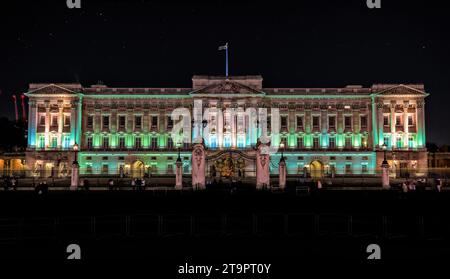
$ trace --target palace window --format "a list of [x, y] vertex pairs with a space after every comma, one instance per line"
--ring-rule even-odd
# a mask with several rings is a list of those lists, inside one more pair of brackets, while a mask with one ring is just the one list
[[45, 148], [45, 138], [44, 136], [40, 136], [39, 139], [39, 148], [43, 148], [41, 149]]
[[87, 149], [90, 149], [88, 150], [92, 149], [93, 145], [93, 137], [88, 137], [87, 140]]
[[167, 167], [167, 173], [169, 174], [173, 174], [173, 164], [168, 164]]
[[92, 115], [88, 115], [87, 120], [87, 128], [92, 129], [93, 127], [93, 117]]
[[301, 130], [305, 129], [303, 127], [303, 118], [302, 116], [298, 116], [296, 117], [297, 123], [297, 130]]
[[173, 149], [174, 146], [172, 137], [169, 136], [168, 138], [167, 147], [169, 149]]
[[408, 126], [414, 126], [414, 122], [413, 115], [408, 115]]
[[414, 148], [414, 138], [413, 136], [409, 136], [408, 139], [408, 147], [410, 148]]
[[68, 149], [70, 146], [70, 138], [69, 136], [65, 136], [64, 139], [63, 144], [63, 148]]
[[387, 147], [390, 147], [391, 145], [390, 137], [391, 136], [387, 135], [385, 137], [384, 135], [384, 140], [383, 144]]
[[167, 116], [167, 129], [171, 129], [173, 126], [173, 121], [171, 117], [172, 116]]
[[396, 118], [396, 126], [401, 126], [402, 124], [402, 117], [399, 115], [397, 115]]
[[345, 116], [344, 119], [344, 123], [345, 129], [350, 130], [352, 129], [352, 117], [350, 116]]
[[[229, 148], [227, 147], [231, 147], [231, 140], [229, 136], [225, 136], [227, 137], [224, 137], [224, 147]], [[212, 140], [211, 143], [213, 142]]]
[[70, 121], [71, 119], [69, 114], [65, 114], [64, 117], [64, 126], [70, 126]]
[[151, 148], [153, 149], [157, 149], [157, 137], [152, 137], [151, 140]]
[[124, 115], [120, 115], [119, 118], [119, 129], [125, 129], [126, 123], [126, 116]]
[[303, 138], [304, 137], [298, 137], [297, 140], [297, 148], [298, 148], [300, 149], [304, 147]]
[[105, 137], [103, 137], [102, 145], [103, 149], [108, 149], [109, 147], [109, 139], [106, 135]]
[[332, 130], [336, 128], [336, 117], [334, 116], [329, 116], [328, 121], [328, 122], [329, 129], [333, 129]]
[[389, 127], [390, 125], [389, 116], [385, 115], [383, 117], [383, 124], [385, 127]]
[[287, 116], [281, 116], [281, 127], [282, 129], [286, 129], [287, 127]]
[[352, 147], [352, 138], [350, 137], [346, 137], [345, 140], [345, 148], [347, 149], [351, 149]]
[[119, 137], [119, 148], [121, 149], [125, 149], [125, 137]]
[[135, 140], [135, 148], [137, 149], [141, 149], [142, 146], [141, 141], [141, 137], [136, 137]]
[[367, 130], [367, 117], [366, 115], [362, 115], [361, 117], [360, 115], [360, 121], [361, 129], [365, 130], [366, 128]]
[[364, 174], [367, 174], [368, 172], [368, 165], [367, 164], [363, 164], [361, 165], [362, 169], [362, 173]]
[[210, 139], [210, 148], [214, 149], [217, 148], [217, 140], [216, 136], [211, 136]]
[[335, 137], [330, 137], [329, 140], [329, 148], [331, 149], [335, 149]]
[[109, 165], [107, 164], [102, 164], [102, 168], [101, 173], [104, 174], [108, 174], [109, 172]]
[[135, 129], [141, 129], [142, 125], [142, 116], [138, 115], [139, 116], [135, 116]]
[[92, 168], [93, 170], [92, 165], [91, 163], [90, 163], [88, 164], [86, 164], [86, 174], [92, 174]]
[[318, 137], [314, 137], [313, 140], [313, 148], [315, 149], [319, 149], [319, 139]]
[[243, 136], [239, 136], [238, 138], [237, 145], [238, 148], [244, 148], [245, 146], [245, 138]]
[[362, 137], [361, 140], [361, 145], [363, 148], [367, 148], [367, 138], [366, 137]]
[[104, 115], [102, 118], [102, 128], [105, 129], [109, 129], [110, 121], [109, 121], [110, 119], [108, 115]]
[[351, 163], [347, 163], [345, 166], [345, 174], [351, 174], [352, 172], [352, 165]]
[[51, 126], [58, 126], [58, 115], [52, 115], [51, 120]]
[[320, 129], [320, 117], [318, 116], [314, 116], [312, 117], [313, 121], [313, 129], [317, 130]]
[[151, 128], [152, 130], [157, 129], [158, 123], [158, 116], [152, 116], [151, 119]]
[[402, 148], [403, 142], [402, 137], [397, 137], [396, 143], [396, 147], [398, 148]]
[[45, 114], [40, 114], [39, 117], [39, 125], [41, 126], [45, 126]]
[[[271, 129], [271, 116], [267, 116], [267, 129]], [[268, 130], [267, 133], [269, 133]]]
[[57, 137], [52, 137], [51, 140], [51, 148], [57, 148]]

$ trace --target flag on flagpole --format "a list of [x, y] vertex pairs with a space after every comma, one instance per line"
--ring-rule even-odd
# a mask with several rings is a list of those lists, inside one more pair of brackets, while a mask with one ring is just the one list
[[224, 44], [226, 45], [220, 46], [219, 46], [218, 50], [227, 50], [228, 48], [228, 43]]

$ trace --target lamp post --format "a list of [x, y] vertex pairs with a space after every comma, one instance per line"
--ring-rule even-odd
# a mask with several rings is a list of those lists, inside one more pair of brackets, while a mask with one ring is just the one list
[[284, 157], [284, 146], [285, 148], [284, 142], [282, 142], [280, 143], [281, 153], [282, 151], [281, 156], [279, 164], [279, 185], [280, 189], [284, 189], [286, 185], [286, 175], [287, 175], [285, 158]]
[[73, 146], [74, 156], [74, 160], [72, 164], [71, 184], [70, 189], [73, 190], [77, 190], [79, 183], [79, 165], [77, 159], [78, 155], [78, 151], [79, 147], [77, 143], [76, 142]]
[[182, 188], [182, 160], [180, 155], [181, 147], [181, 142], [177, 142], [178, 150], [178, 156], [176, 162], [176, 174], [175, 189], [181, 190]]
[[384, 153], [384, 157], [383, 161], [381, 165], [382, 169], [382, 185], [383, 189], [388, 189], [390, 188], [389, 177], [389, 165], [387, 161], [387, 155], [386, 157], [387, 148], [386, 144], [383, 144], [382, 148]]

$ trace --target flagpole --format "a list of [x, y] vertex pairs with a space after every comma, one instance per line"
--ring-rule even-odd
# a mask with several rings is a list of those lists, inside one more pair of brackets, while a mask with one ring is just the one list
[[228, 77], [228, 42], [226, 45], [226, 77]]

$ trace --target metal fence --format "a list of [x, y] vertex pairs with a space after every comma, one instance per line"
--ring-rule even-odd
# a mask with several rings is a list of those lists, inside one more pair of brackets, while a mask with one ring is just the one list
[[0, 241], [10, 241], [36, 239], [68, 239], [72, 238], [81, 239], [122, 238], [199, 237], [204, 236], [221, 237], [257, 236], [262, 237], [325, 238], [329, 237], [390, 239], [395, 238], [429, 239], [444, 240], [450, 238], [450, 215], [393, 215], [385, 216], [327, 214], [232, 214], [200, 215], [165, 214], [133, 215], [83, 216], [59, 217], [21, 218], [14, 218], [0, 219]]

